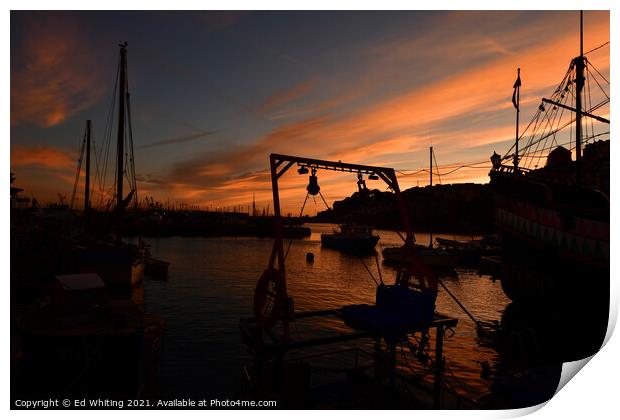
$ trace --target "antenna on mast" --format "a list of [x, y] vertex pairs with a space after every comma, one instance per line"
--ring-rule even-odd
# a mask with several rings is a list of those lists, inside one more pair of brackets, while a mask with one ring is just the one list
[[583, 55], [583, 11], [580, 11], [580, 55], [573, 60], [575, 65], [575, 80], [576, 86], [575, 99], [576, 119], [575, 123], [576, 137], [575, 135], [576, 143], [575, 151], [576, 153], [576, 181], [579, 186], [581, 179], [581, 168], [582, 146], [582, 91], [584, 87], [584, 82], [585, 58]]
[[513, 104], [516, 109], [516, 128], [515, 145], [515, 149], [513, 161], [514, 169], [514, 173], [517, 174], [519, 173], [519, 124], [520, 102], [520, 88], [521, 84], [520, 73], [520, 67], [516, 70], [518, 70], [517, 78], [513, 86], [513, 95], [512, 100]]
[[583, 11], [580, 11], [580, 56], [583, 56]]

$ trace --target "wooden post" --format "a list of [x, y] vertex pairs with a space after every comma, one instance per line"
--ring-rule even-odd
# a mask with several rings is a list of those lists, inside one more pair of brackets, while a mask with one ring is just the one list
[[443, 343], [444, 327], [440, 324], [436, 329], [435, 365], [434, 380], [433, 405], [433, 409], [439, 409], [441, 401], [441, 384], [443, 373]]
[[90, 207], [90, 158], [91, 136], [91, 120], [86, 120], [86, 131], [87, 129], [86, 138], [86, 157], [85, 180], [85, 185], [84, 208], [84, 213], [85, 223], [87, 223], [88, 216]]
[[391, 341], [388, 343], [389, 371], [389, 387], [392, 392], [395, 392], [396, 388], [396, 345], [395, 341]]
[[382, 372], [382, 366], [381, 343], [381, 337], [374, 336], [374, 378], [377, 382], [382, 375], [381, 370]]

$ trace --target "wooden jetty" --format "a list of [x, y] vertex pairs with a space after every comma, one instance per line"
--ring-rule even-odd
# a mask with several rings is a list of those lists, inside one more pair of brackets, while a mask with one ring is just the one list
[[[248, 381], [258, 388], [265, 386], [265, 366], [270, 361], [275, 361], [275, 380], [281, 382], [269, 384], [276, 389], [284, 389], [287, 385], [284, 373], [288, 362], [300, 360], [288, 358], [287, 354], [296, 350], [313, 349], [332, 344], [341, 344], [362, 339], [370, 339], [374, 341], [375, 347], [374, 362], [371, 367], [376, 367], [377, 361], [381, 359], [381, 342], [385, 343], [389, 369], [387, 375], [389, 391], [396, 392], [396, 340], [386, 340], [372, 331], [366, 330], [347, 329], [342, 309], [330, 309], [316, 311], [301, 312], [294, 315], [294, 320], [304, 320], [313, 319], [319, 321], [329, 318], [342, 321], [342, 327], [330, 334], [318, 337], [299, 331], [303, 338], [295, 339], [291, 337], [283, 339], [275, 334], [261, 334], [253, 317], [241, 318], [240, 327], [242, 338], [253, 356], [253, 365], [251, 369], [245, 368], [246, 377]], [[428, 329], [435, 329], [435, 342], [434, 347], [435, 363], [433, 375], [433, 409], [439, 409], [442, 396], [441, 382], [444, 368], [443, 361], [443, 341], [445, 328], [455, 328], [459, 320], [439, 313], [435, 313]], [[359, 355], [357, 347], [352, 346], [343, 351], [352, 350], [357, 363]], [[413, 333], [419, 330], [417, 326], [412, 326], [409, 332]], [[375, 382], [383, 380], [380, 376], [373, 378]], [[360, 366], [355, 362], [356, 367]]]

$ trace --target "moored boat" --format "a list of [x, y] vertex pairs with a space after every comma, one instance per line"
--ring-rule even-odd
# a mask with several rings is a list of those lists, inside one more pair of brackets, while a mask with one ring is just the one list
[[436, 243], [450, 252], [458, 252], [460, 255], [460, 263], [465, 264], [478, 263], [481, 257], [488, 256], [493, 256], [500, 255], [502, 250], [501, 241], [501, 237], [494, 235], [488, 235], [478, 239], [473, 239], [464, 241], [460, 240], [456, 240], [438, 237], [436, 239]]
[[11, 390], [13, 397], [32, 398], [43, 395], [59, 397], [86, 397], [97, 398], [103, 395], [119, 398], [153, 398], [155, 394], [158, 362], [164, 326], [164, 320], [156, 314], [145, 312], [133, 301], [110, 294], [102, 279], [95, 272], [57, 276], [51, 295], [37, 299], [33, 304], [15, 306], [12, 310], [15, 314], [11, 334], [15, 349], [11, 367], [15, 369]]
[[305, 237], [309, 237], [311, 234], [311, 230], [309, 227], [298, 225], [283, 225], [283, 234], [285, 238], [290, 239], [301, 239]]
[[103, 280], [108, 287], [118, 290], [132, 288], [142, 282], [144, 275], [146, 259], [145, 247], [131, 244], [108, 242], [94, 242], [92, 243], [75, 245], [70, 251], [73, 256], [74, 262], [74, 270], [83, 273], [97, 273]]
[[341, 224], [339, 229], [330, 234], [321, 234], [321, 244], [326, 247], [336, 249], [347, 252], [360, 253], [370, 253], [374, 251], [375, 247], [379, 240], [379, 236], [374, 234], [369, 226], [352, 224]]
[[145, 266], [145, 274], [157, 279], [167, 280], [168, 276], [168, 269], [170, 264], [169, 262], [157, 259], [151, 257], [146, 259]]
[[[447, 268], [451, 269], [455, 267], [459, 260], [459, 253], [450, 252], [444, 248], [428, 247], [420, 245], [416, 245], [415, 250], [416, 255], [427, 265], [434, 268]], [[385, 262], [393, 264], [405, 264], [410, 262], [412, 251], [410, 247], [403, 246], [399, 247], [390, 247], [382, 249], [382, 254]]]
[[[91, 208], [91, 164], [91, 120], [87, 121], [71, 204], [73, 208], [83, 158], [85, 155], [84, 230], [81, 236], [68, 246], [71, 263], [69, 272], [95, 272], [101, 277], [108, 287], [116, 289], [130, 289], [140, 283], [143, 279], [146, 259], [148, 251], [145, 243], [140, 239], [137, 245], [124, 243], [121, 239], [123, 229], [122, 218], [125, 211], [132, 203], [137, 206], [137, 186], [135, 178], [135, 165], [133, 153], [133, 142], [129, 109], [129, 96], [127, 78], [127, 43], [120, 45], [119, 71], [117, 75], [118, 92], [113, 93], [118, 96], [118, 125], [115, 194], [116, 207], [109, 220], [96, 220], [96, 215]], [[126, 197], [123, 193], [124, 181], [125, 177], [130, 177], [130, 191]], [[132, 146], [126, 153], [123, 152], [126, 143]], [[104, 232], [94, 232], [104, 226]], [[100, 178], [105, 179], [105, 174], [98, 174]], [[113, 233], [108, 232], [108, 226], [112, 227]], [[110, 114], [108, 121], [113, 121]], [[126, 124], [130, 129], [126, 131]]]

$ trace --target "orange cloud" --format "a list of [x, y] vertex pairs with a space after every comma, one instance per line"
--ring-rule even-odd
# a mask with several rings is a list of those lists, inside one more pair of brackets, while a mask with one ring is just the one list
[[[328, 90], [329, 96], [317, 102], [300, 104], [296, 104], [292, 107], [285, 107], [270, 116], [271, 120], [278, 120], [298, 118], [310, 118], [317, 115], [323, 115], [336, 109], [347, 109], [349, 105], [358, 100], [363, 99], [373, 90], [378, 88], [381, 84], [381, 80], [378, 78], [374, 80], [365, 80], [360, 84], [356, 84], [351, 87], [341, 87], [341, 83], [333, 83], [334, 86], [323, 85], [322, 88]], [[325, 83], [325, 76], [323, 80]]]
[[[11, 156], [11, 171], [15, 173], [17, 186], [24, 189], [24, 194], [35, 197], [42, 203], [58, 201], [58, 194], [65, 196], [69, 201], [75, 180], [75, 176], [77, 168], [77, 158], [76, 153], [43, 145], [24, 146], [20, 145], [12, 145], [10, 150]], [[77, 192], [77, 200], [81, 199], [84, 186], [84, 169], [82, 169]]]
[[305, 95], [316, 85], [317, 78], [312, 78], [299, 83], [289, 88], [272, 93], [259, 107], [260, 112], [267, 112], [273, 109], [293, 101]]
[[[183, 180], [184, 186], [176, 191], [201, 203], [237, 204], [250, 202], [254, 193], [258, 202], [265, 204], [271, 201], [271, 183], [266, 170], [270, 153], [281, 153], [409, 169], [427, 166], [427, 148], [433, 141], [440, 164], [453, 163], [440, 156], [457, 157], [459, 161], [487, 161], [492, 145], [510, 140], [514, 135], [514, 112], [510, 100], [517, 67], [521, 67], [523, 84], [521, 91], [522, 121], [524, 126], [540, 101], [540, 95], [551, 93], [560, 81], [572, 58], [578, 53], [578, 39], [574, 28], [566, 28], [565, 20], [549, 15], [552, 19], [538, 24], [503, 33], [499, 37], [464, 34], [462, 39], [440, 43], [441, 27], [428, 39], [410, 41], [402, 40], [377, 46], [366, 53], [377, 58], [369, 63], [371, 75], [362, 84], [345, 87], [338, 95], [312, 103], [291, 103], [314, 88], [314, 82], [307, 80], [289, 89], [275, 93], [263, 103], [266, 109], [278, 108], [272, 119], [304, 118], [284, 124], [257, 138], [248, 145], [193, 158], [175, 165], [169, 175], [170, 180]], [[406, 83], [395, 93], [373, 96], [381, 82], [386, 83], [399, 68], [397, 64], [425, 54], [427, 50], [445, 56], [444, 66], [451, 64], [450, 55], [472, 57], [468, 65], [412, 88]], [[298, 210], [305, 195], [306, 178], [288, 175], [280, 180], [284, 209]], [[586, 50], [609, 40], [609, 13], [592, 13], [587, 16]], [[337, 174], [320, 174], [324, 195], [328, 201], [342, 198], [355, 190], [355, 181]], [[443, 182], [471, 181], [488, 182], [488, 168], [461, 169], [442, 178]], [[596, 51], [598, 69], [604, 73], [609, 69], [609, 47]], [[401, 177], [401, 189], [428, 183], [427, 175], [418, 177]], [[374, 98], [372, 103], [352, 107], [352, 101]], [[449, 15], [442, 24], [458, 21], [459, 13]], [[439, 52], [428, 46], [436, 40]]]
[[20, 19], [20, 41], [12, 49], [11, 84], [11, 124], [31, 123], [46, 127], [57, 125], [76, 113], [86, 109], [93, 105], [103, 94], [102, 84], [98, 83], [100, 72], [100, 63], [87, 41], [88, 37], [86, 29], [68, 14], [55, 14], [53, 19], [40, 13], [32, 12], [26, 13], [12, 12], [12, 19]]
[[66, 170], [70, 169], [77, 170], [77, 163], [73, 155], [66, 151], [52, 148], [42, 145], [35, 145], [30, 147], [18, 145], [11, 145], [11, 167], [17, 167], [36, 166], [56, 170]]

